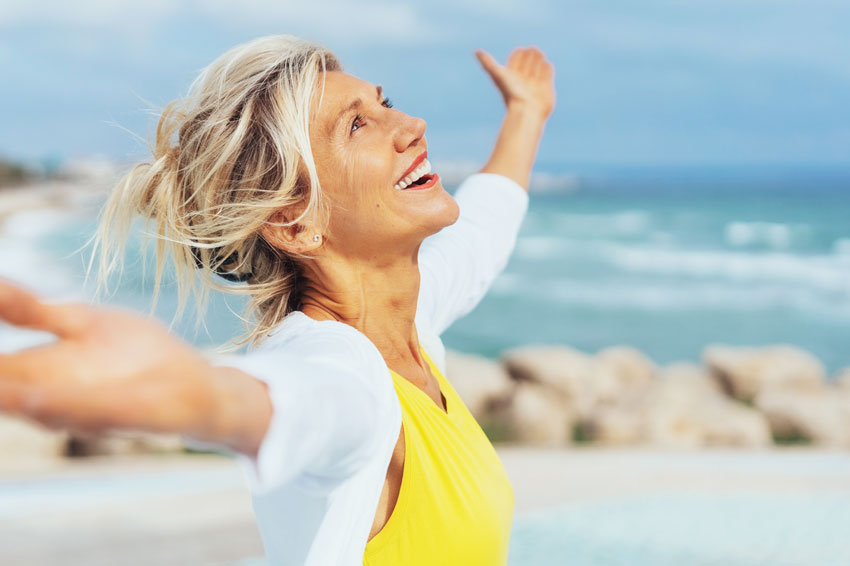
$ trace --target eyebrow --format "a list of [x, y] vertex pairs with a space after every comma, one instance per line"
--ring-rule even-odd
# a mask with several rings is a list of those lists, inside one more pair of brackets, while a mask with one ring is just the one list
[[[335, 132], [339, 126], [340, 121], [348, 114], [352, 111], [361, 107], [362, 105], [362, 99], [357, 98], [341, 111], [338, 116], [329, 129], [329, 133]], [[376, 85], [376, 91], [378, 100], [382, 100], [382, 94], [383, 90], [381, 85]]]

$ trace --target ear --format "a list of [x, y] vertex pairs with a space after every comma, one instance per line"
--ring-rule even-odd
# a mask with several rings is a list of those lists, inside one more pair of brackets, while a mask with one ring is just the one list
[[319, 231], [311, 228], [312, 224], [304, 222], [285, 226], [278, 225], [288, 222], [297, 217], [298, 212], [282, 210], [274, 213], [260, 231], [264, 240], [274, 247], [293, 254], [308, 254], [321, 247], [324, 238], [320, 236], [318, 242], [314, 237]]

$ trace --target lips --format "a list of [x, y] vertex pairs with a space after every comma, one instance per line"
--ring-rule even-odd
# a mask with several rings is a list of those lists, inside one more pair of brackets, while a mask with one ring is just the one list
[[415, 170], [418, 165], [422, 163], [427, 157], [427, 151], [425, 151], [416, 158], [410, 166], [396, 181], [397, 184], [404, 179], [408, 175]]
[[425, 183], [421, 185], [412, 185], [404, 189], [402, 192], [414, 192], [423, 190], [428, 189], [434, 186], [439, 180], [439, 175], [435, 173], [425, 176], [430, 179]]

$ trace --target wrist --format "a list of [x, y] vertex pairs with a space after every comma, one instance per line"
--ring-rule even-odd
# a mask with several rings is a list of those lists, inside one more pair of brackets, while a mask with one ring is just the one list
[[223, 366], [209, 366], [211, 390], [209, 398], [207, 418], [202, 420], [197, 438], [206, 439], [243, 454], [256, 455], [271, 418], [271, 403], [265, 384], [235, 368]]
[[511, 101], [505, 106], [508, 114], [519, 118], [535, 125], [542, 125], [548, 118], [550, 112], [538, 104], [525, 100], [517, 99]]

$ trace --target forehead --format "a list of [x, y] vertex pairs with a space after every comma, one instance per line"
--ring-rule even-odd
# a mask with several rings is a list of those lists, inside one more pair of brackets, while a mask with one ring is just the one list
[[[320, 104], [317, 110], [317, 117], [333, 119], [338, 112], [359, 96], [370, 91], [374, 92], [375, 87], [368, 82], [341, 71], [329, 71], [319, 78], [318, 96]], [[322, 82], [324, 78], [324, 92], [322, 92]]]
[[[327, 131], [332, 128], [340, 113], [354, 101], [359, 98], [365, 100], [375, 97], [375, 86], [368, 82], [341, 71], [329, 71], [319, 77], [319, 83], [316, 94], [316, 99], [318, 106], [314, 114], [316, 125], [323, 131]], [[324, 88], [322, 93], [322, 84], [324, 80]]]

